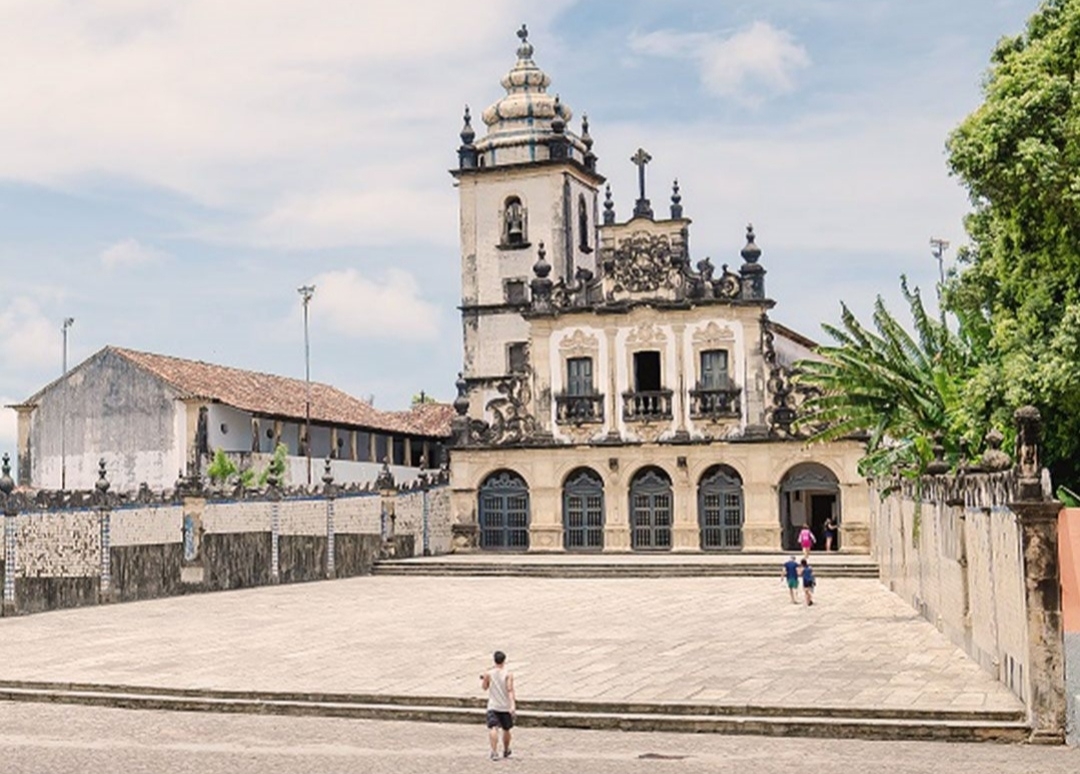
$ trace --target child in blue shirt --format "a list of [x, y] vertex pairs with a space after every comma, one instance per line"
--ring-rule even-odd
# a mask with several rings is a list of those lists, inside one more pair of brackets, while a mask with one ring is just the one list
[[791, 556], [788, 561], [783, 564], [784, 575], [792, 603], [798, 604], [796, 593], [799, 583], [798, 565], [794, 556]]
[[816, 580], [812, 569], [806, 559], [801, 560], [803, 586], [806, 602], [808, 606], [813, 604], [813, 594], [816, 584]]

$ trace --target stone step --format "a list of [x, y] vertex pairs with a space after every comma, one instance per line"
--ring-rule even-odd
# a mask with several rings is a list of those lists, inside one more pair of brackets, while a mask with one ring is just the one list
[[[1021, 713], [999, 712], [890, 710], [885, 708], [769, 707], [648, 703], [623, 704], [564, 701], [536, 701], [521, 705], [517, 718], [520, 726], [541, 726], [578, 729], [741, 734], [884, 740], [927, 740], [1019, 742], [1028, 739], [1030, 730]], [[483, 723], [483, 702], [474, 698], [356, 694], [282, 693], [174, 689], [154, 687], [7, 682], [0, 683], [0, 700], [77, 704], [120, 708], [316, 716], [430, 722]]]
[[[545, 564], [524, 562], [519, 563], [463, 562], [415, 562], [408, 560], [384, 560], [376, 563], [372, 572], [377, 575], [538, 577], [543, 578], [674, 578], [697, 577], [780, 577], [782, 570], [777, 563], [733, 563], [641, 564], [557, 563]], [[843, 564], [835, 563], [814, 565], [815, 574], [822, 578], [879, 578], [879, 571], [877, 565], [864, 563]]]

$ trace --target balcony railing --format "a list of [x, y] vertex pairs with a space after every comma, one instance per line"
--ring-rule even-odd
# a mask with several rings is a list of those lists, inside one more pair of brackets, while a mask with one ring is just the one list
[[659, 390], [657, 391], [629, 391], [623, 393], [623, 416], [626, 421], [648, 421], [672, 418], [672, 398], [673, 392], [669, 390]]
[[741, 415], [740, 403], [741, 391], [739, 387], [733, 385], [724, 388], [714, 389], [694, 389], [689, 392], [690, 397], [691, 417], [697, 419], [718, 419], [738, 417]]
[[577, 424], [602, 422], [604, 418], [604, 394], [596, 393], [580, 395], [559, 394], [555, 396], [556, 404], [556, 421], [560, 424]]

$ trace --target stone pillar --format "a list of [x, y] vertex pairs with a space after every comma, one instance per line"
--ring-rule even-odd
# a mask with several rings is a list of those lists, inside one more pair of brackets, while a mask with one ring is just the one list
[[106, 464], [103, 457], [99, 461], [99, 475], [93, 496], [98, 513], [99, 521], [100, 545], [100, 571], [98, 599], [99, 603], [105, 603], [112, 600], [111, 578], [111, 504], [108, 492], [110, 484], [107, 478]]
[[1066, 710], [1062, 600], [1059, 555], [1058, 521], [1062, 503], [1044, 497], [1039, 460], [1039, 438], [1041, 418], [1035, 407], [1028, 406], [1017, 410], [1014, 418], [1017, 425], [1016, 457], [1018, 473], [1018, 501], [1008, 504], [1017, 517], [1020, 528], [1025, 588], [1029, 675], [1028, 705], [1032, 729], [1031, 742], [1059, 744], [1065, 740]]
[[183, 504], [182, 543], [183, 552], [180, 573], [182, 584], [201, 585], [206, 578], [201, 553], [201, 539], [203, 534], [202, 517], [206, 503], [205, 494], [200, 477], [186, 477], [177, 482], [177, 491], [181, 495]]
[[20, 497], [14, 493], [14, 482], [10, 475], [10, 458], [6, 452], [2, 459], [2, 468], [0, 468], [0, 504], [3, 514], [4, 566], [2, 609], [3, 615], [13, 615], [16, 611], [15, 579], [16, 571], [16, 519], [19, 513]]
[[379, 558], [393, 558], [396, 553], [394, 541], [396, 513], [397, 486], [389, 465], [389, 458], [386, 458], [375, 482], [380, 495], [380, 533], [382, 540], [382, 547]]
[[327, 458], [324, 465], [324, 474], [322, 478], [324, 485], [324, 495], [326, 499], [326, 530], [327, 544], [326, 567], [326, 576], [331, 579], [336, 576], [335, 557], [335, 538], [334, 515], [336, 492], [331, 467], [331, 460]]
[[31, 418], [36, 405], [19, 405], [14, 407], [17, 413], [17, 451], [18, 485], [28, 487], [32, 485], [32, 451], [30, 443], [30, 432]]
[[268, 478], [267, 496], [270, 506], [271, 559], [270, 576], [271, 585], [279, 583], [280, 577], [280, 556], [279, 552], [280, 520], [280, 504], [282, 495], [277, 478], [272, 476]]

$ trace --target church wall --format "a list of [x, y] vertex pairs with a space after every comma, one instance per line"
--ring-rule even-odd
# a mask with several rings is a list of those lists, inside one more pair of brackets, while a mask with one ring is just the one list
[[453, 449], [451, 479], [453, 517], [456, 523], [477, 524], [478, 515], [477, 491], [487, 477], [496, 470], [509, 469], [522, 476], [529, 486], [531, 519], [530, 551], [562, 551], [562, 485], [569, 473], [580, 467], [592, 468], [604, 482], [605, 512], [605, 551], [622, 551], [631, 549], [628, 514], [630, 486], [634, 475], [648, 465], [662, 468], [672, 480], [674, 518], [673, 551], [700, 551], [696, 489], [705, 472], [715, 464], [730, 465], [742, 476], [745, 516], [743, 540], [745, 551], [775, 551], [781, 548], [779, 485], [785, 473], [797, 463], [811, 461], [825, 465], [839, 477], [841, 492], [841, 544], [846, 551], [865, 552], [869, 547], [869, 496], [866, 481], [857, 475], [856, 464], [862, 452], [859, 443], [843, 442], [811, 446], [796, 442], [761, 442], [757, 443], [663, 444], [545, 448]]

